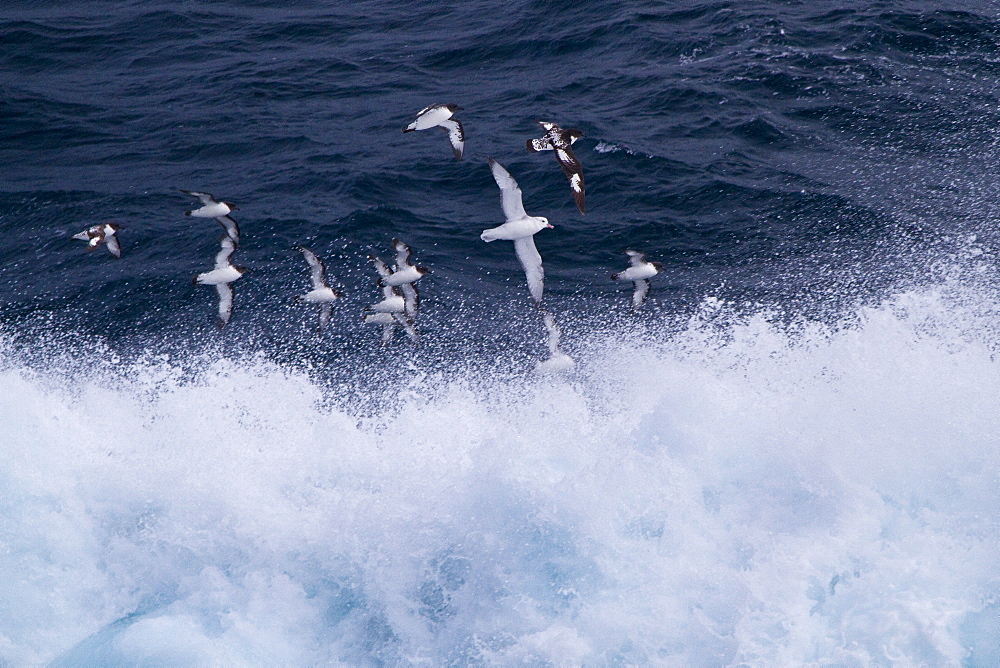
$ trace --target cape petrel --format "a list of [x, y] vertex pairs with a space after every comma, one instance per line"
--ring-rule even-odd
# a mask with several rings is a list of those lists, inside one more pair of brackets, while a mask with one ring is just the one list
[[94, 250], [102, 243], [104, 243], [109, 252], [116, 258], [121, 258], [121, 249], [116, 234], [120, 227], [117, 223], [109, 222], [91, 226], [86, 230], [73, 235], [73, 239], [88, 241], [87, 251], [90, 252]]
[[582, 165], [573, 152], [570, 145], [584, 135], [578, 128], [564, 129], [554, 123], [542, 121], [537, 122], [546, 132], [544, 137], [526, 141], [526, 148], [531, 152], [553, 150], [557, 160], [569, 181], [575, 203], [581, 213], [585, 213], [585, 186]]

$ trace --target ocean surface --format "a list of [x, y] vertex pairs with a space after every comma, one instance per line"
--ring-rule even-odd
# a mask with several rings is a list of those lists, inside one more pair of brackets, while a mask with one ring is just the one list
[[[272, 665], [779, 666], [1000, 666], [1000, 176], [1000, 6], [995, 2], [420, 1], [376, 2], [4, 1], [0, 21], [0, 665], [113, 666]], [[545, 374], [546, 334], [510, 242], [482, 243], [479, 233], [504, 221], [487, 157], [500, 161], [521, 185], [526, 210], [554, 224], [534, 237], [545, 266], [545, 309], [558, 324], [574, 369]], [[368, 254], [389, 259], [397, 236], [432, 273], [421, 280], [420, 345], [362, 322], [365, 308], [382, 298]], [[241, 277], [230, 324], [216, 326], [216, 292], [190, 280], [212, 267], [222, 227], [184, 214], [199, 204], [179, 189], [202, 190], [239, 205]], [[553, 154], [525, 151], [541, 119], [584, 131], [574, 148], [587, 178], [587, 213], [581, 216]], [[300, 243], [325, 258], [331, 285], [344, 292], [327, 331], [318, 334], [316, 308], [295, 302], [310, 286]], [[423, 106], [458, 103], [468, 144], [457, 162], [442, 131], [400, 132]], [[631, 287], [608, 278], [627, 266], [626, 247], [664, 264], [641, 311], [630, 310]], [[120, 223], [121, 260], [70, 237], [104, 220]]]

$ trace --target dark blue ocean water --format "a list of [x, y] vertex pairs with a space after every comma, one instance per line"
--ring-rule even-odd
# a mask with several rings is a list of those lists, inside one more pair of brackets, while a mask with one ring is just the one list
[[[557, 228], [538, 236], [552, 309], [574, 297], [573, 309], [627, 302], [627, 291], [606, 278], [624, 265], [623, 247], [637, 246], [668, 267], [653, 289], [653, 309], [688, 310], [708, 293], [820, 312], [834, 304], [866, 298], [913, 276], [911, 253], [958, 232], [982, 233], [989, 203], [972, 199], [984, 186], [969, 171], [991, 163], [997, 118], [996, 7], [991, 3], [951, 11], [924, 3], [870, 3], [846, 10], [833, 3], [783, 3], [753, 8], [736, 3], [508, 3], [501, 11], [470, 3], [360, 4], [337, 8], [308, 3], [189, 4], [136, 2], [6, 6], [3, 19], [3, 219], [5, 242], [0, 287], [5, 321], [19, 322], [43, 310], [78, 329], [118, 337], [188, 330], [211, 334], [213, 291], [190, 286], [189, 277], [212, 263], [219, 227], [182, 216], [193, 204], [178, 188], [205, 190], [239, 204], [245, 242], [236, 259], [252, 269], [239, 288], [230, 335], [233, 339], [282, 324], [281, 336], [303, 336], [293, 325], [306, 315], [286, 303], [306, 282], [305, 266], [291, 247], [304, 242], [329, 259], [330, 272], [350, 296], [337, 312], [342, 330], [376, 295], [365, 256], [386, 250], [394, 234], [404, 238], [434, 273], [426, 282], [428, 321], [462, 307], [477, 319], [490, 319], [499, 302], [527, 301], [520, 270], [508, 244], [483, 245], [478, 232], [502, 222], [498, 192], [485, 163], [493, 155], [520, 181], [529, 213], [548, 216]], [[527, 154], [523, 141], [539, 134], [535, 119], [552, 119], [587, 133], [578, 146], [588, 186], [589, 214], [575, 212], [563, 177], [551, 156]], [[403, 135], [399, 130], [424, 105], [457, 101], [469, 139], [464, 161], [451, 161], [442, 132]], [[86, 254], [68, 235], [105, 219], [123, 224], [124, 259]], [[448, 337], [448, 330], [431, 322], [425, 326], [429, 341]]]
[[[969, 477], [993, 475], [996, 432], [985, 413], [997, 381], [962, 382], [993, 364], [998, 198], [1000, 15], [997, 3], [864, 2], [160, 2], [5, 2], [0, 11], [0, 361], [7, 472], [1, 475], [0, 542], [19, 556], [0, 561], [10, 605], [0, 604], [0, 661], [198, 662], [495, 663], [534, 665], [791, 665], [809, 662], [988, 664], [997, 654], [989, 550], [997, 519], [995, 494]], [[544, 333], [509, 242], [482, 243], [479, 233], [504, 221], [490, 155], [520, 182], [526, 210], [554, 223], [535, 237], [546, 271], [546, 301], [584, 375], [561, 388], [542, 390], [518, 375], [546, 356]], [[367, 254], [389, 256], [396, 235], [434, 272], [422, 281], [421, 348], [401, 335], [384, 351], [361, 312], [380, 298]], [[771, 580], [740, 581], [765, 558], [762, 545], [776, 532], [800, 537], [799, 556], [813, 544], [795, 516], [832, 528], [864, 516], [881, 529], [814, 554], [819, 573], [788, 573], [804, 599], [767, 600]], [[195, 203], [178, 189], [204, 190], [238, 204], [243, 237], [235, 259], [250, 270], [237, 284], [233, 320], [218, 331], [213, 289], [191, 285], [192, 274], [210, 269], [222, 230], [212, 221], [183, 216]], [[901, 582], [913, 627], [882, 597], [829, 606], [839, 583], [897, 572], [901, 563], [865, 551], [879, 536], [937, 564]], [[540, 118], [584, 130], [575, 148], [587, 180], [587, 214], [580, 215], [554, 157], [525, 151]], [[309, 285], [298, 243], [325, 257], [331, 282], [345, 292], [329, 332], [317, 337], [314, 310], [293, 302]], [[865, 473], [830, 463], [829, 480], [789, 484], [780, 471], [810, 470], [802, 443], [844, 451], [853, 462], [884, 446], [894, 453]], [[443, 131], [401, 133], [418, 109], [457, 102], [468, 140], [463, 161], [454, 161]], [[629, 313], [630, 290], [607, 276], [624, 268], [626, 246], [664, 264], [642, 313]], [[878, 476], [919, 452], [963, 452], [976, 472], [916, 473], [898, 488]], [[982, 571], [958, 582], [939, 541], [974, 532]], [[122, 259], [87, 251], [71, 235], [106, 219], [121, 223]], [[240, 490], [271, 489], [253, 496], [297, 535], [246, 520]], [[716, 534], [669, 527], [687, 515], [683, 492], [719, 522]], [[582, 528], [605, 504], [619, 509], [620, 542]], [[302, 423], [324, 433], [272, 461], [247, 456], [294, 442]], [[87, 450], [133, 462], [109, 473], [92, 457], [71, 467], [80, 433]], [[222, 397], [235, 444], [195, 407]], [[707, 561], [724, 574], [688, 584], [664, 573]], [[500, 527], [499, 549], [461, 547], [483, 525]], [[387, 401], [374, 370], [402, 368], [401, 394]], [[602, 474], [599, 454], [629, 444], [621, 471]], [[929, 537], [908, 523], [925, 511], [942, 531]], [[635, 487], [679, 490], [676, 497], [629, 497]], [[211, 460], [182, 469], [164, 449]], [[81, 560], [85, 569], [63, 584], [52, 572]], [[772, 519], [736, 540], [736, 526], [763, 515]], [[355, 519], [323, 535], [326, 512]], [[389, 432], [415, 448], [401, 454], [379, 439]], [[538, 461], [515, 425], [543, 440]], [[451, 520], [434, 516], [445, 498], [455, 500]], [[648, 465], [670, 472], [653, 482], [638, 474]], [[434, 495], [419, 484], [444, 466]], [[664, 387], [688, 387], [697, 402], [668, 394]], [[795, 422], [756, 420], [771, 408]], [[642, 577], [606, 565], [636, 562]], [[789, 388], [788, 402], [766, 398], [776, 387]], [[802, 361], [789, 348], [826, 350]], [[231, 487], [218, 481], [239, 460]], [[921, 440], [950, 419], [953, 430]], [[348, 465], [326, 458], [347, 448]], [[640, 557], [629, 545], [657, 543]], [[985, 503], [989, 518], [968, 519]]]

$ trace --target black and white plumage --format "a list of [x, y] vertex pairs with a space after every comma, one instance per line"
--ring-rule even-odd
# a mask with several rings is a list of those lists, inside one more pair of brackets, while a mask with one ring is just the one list
[[219, 296], [218, 313], [218, 321], [220, 328], [225, 326], [231, 319], [234, 295], [231, 283], [239, 279], [246, 272], [246, 268], [231, 264], [230, 259], [236, 247], [235, 242], [226, 234], [220, 240], [220, 249], [215, 258], [215, 266], [211, 271], [198, 274], [193, 278], [193, 282], [198, 285], [214, 285]]
[[379, 284], [385, 288], [385, 282], [393, 273], [387, 264], [379, 257], [372, 254], [369, 258], [380, 277]]
[[184, 215], [202, 218], [213, 218], [225, 229], [227, 234], [235, 244], [239, 244], [240, 231], [237, 222], [229, 215], [232, 211], [240, 209], [235, 204], [216, 200], [212, 194], [186, 190], [180, 191], [197, 198], [202, 202], [203, 206], [198, 209], [187, 211]]
[[392, 274], [391, 270], [385, 262], [376, 256], [369, 256], [372, 262], [380, 276], [379, 283], [383, 291], [383, 297], [382, 301], [367, 308], [368, 311], [376, 313], [405, 313], [405, 301], [396, 286], [387, 285], [386, 280], [390, 278]]
[[109, 222], [92, 226], [87, 229], [72, 236], [73, 239], [88, 241], [87, 251], [90, 252], [94, 250], [102, 243], [104, 243], [109, 252], [116, 258], [121, 258], [121, 248], [116, 235], [120, 227], [117, 223]]
[[439, 127], [448, 132], [449, 140], [456, 160], [460, 160], [464, 152], [465, 137], [464, 130], [460, 122], [453, 117], [454, 113], [463, 109], [454, 103], [445, 105], [432, 105], [420, 111], [412, 122], [402, 129], [404, 133], [418, 130], [422, 130]]
[[386, 263], [377, 256], [368, 256], [380, 277], [379, 283], [381, 287], [383, 299], [378, 303], [366, 309], [367, 313], [363, 321], [368, 324], [379, 324], [383, 326], [382, 344], [386, 346], [391, 339], [396, 325], [402, 326], [410, 338], [416, 342], [420, 339], [412, 317], [407, 314], [407, 300], [401, 295], [398, 287], [386, 283], [393, 273]]
[[393, 238], [391, 243], [396, 254], [395, 259], [395, 264], [397, 268], [413, 266], [411, 262], [412, 251], [408, 245], [397, 238]]
[[408, 316], [415, 317], [419, 303], [419, 294], [414, 283], [430, 271], [425, 267], [414, 265], [410, 262], [411, 251], [408, 245], [398, 239], [394, 238], [392, 242], [396, 255], [395, 264], [390, 275], [381, 279], [384, 284], [399, 287], [403, 294], [405, 302], [405, 311]]
[[544, 137], [526, 141], [526, 147], [531, 152], [553, 150], [557, 159], [564, 173], [569, 180], [574, 200], [580, 212], [585, 214], [585, 186], [582, 165], [573, 152], [570, 146], [584, 134], [578, 128], [564, 129], [554, 123], [542, 121], [538, 121], [539, 125], [547, 132]]
[[570, 371], [575, 368], [575, 361], [561, 349], [560, 343], [561, 337], [561, 331], [556, 324], [553, 316], [545, 311], [543, 315], [543, 323], [547, 332], [547, 343], [550, 354], [549, 358], [536, 364], [536, 370], [545, 373], [554, 373]]
[[332, 289], [327, 283], [325, 266], [321, 259], [309, 249], [302, 246], [297, 246], [297, 250], [301, 252], [310, 268], [310, 278], [312, 289], [305, 294], [298, 297], [301, 302], [319, 305], [319, 323], [318, 328], [320, 332], [328, 325], [332, 317], [333, 302], [344, 295], [340, 292]]
[[664, 269], [660, 262], [647, 262], [645, 253], [630, 249], [623, 251], [629, 256], [630, 267], [621, 272], [611, 274], [611, 279], [619, 281], [632, 281], [634, 285], [632, 304], [633, 309], [639, 309], [645, 301], [648, 294], [650, 285], [648, 280]]
[[225, 229], [228, 236], [232, 239], [234, 243], [238, 245], [240, 240], [240, 230], [236, 221], [230, 215], [214, 217], [214, 220], [218, 223]]
[[544, 273], [541, 258], [534, 244], [533, 237], [540, 230], [553, 227], [545, 217], [528, 216], [522, 204], [522, 193], [517, 183], [505, 168], [493, 159], [489, 158], [490, 169], [501, 191], [502, 205], [506, 220], [505, 224], [484, 231], [481, 235], [482, 241], [509, 240], [514, 242], [515, 251], [525, 273], [529, 291], [536, 305], [541, 304], [544, 288]]
[[[526, 147], [529, 152], [533, 152], [552, 151], [554, 148], [547, 134], [540, 138], [531, 139], [526, 141]], [[583, 132], [577, 128], [571, 128], [565, 131], [569, 134], [570, 145], [584, 136]]]

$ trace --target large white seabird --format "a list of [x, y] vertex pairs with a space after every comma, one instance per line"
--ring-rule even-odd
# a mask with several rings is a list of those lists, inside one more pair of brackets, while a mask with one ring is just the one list
[[501, 190], [502, 206], [507, 221], [498, 227], [485, 230], [481, 235], [481, 239], [486, 242], [497, 240], [510, 240], [514, 242], [515, 251], [525, 273], [530, 293], [536, 305], [540, 305], [543, 296], [544, 284], [544, 275], [542, 261], [533, 241], [533, 235], [543, 229], [553, 227], [545, 217], [527, 215], [522, 202], [522, 193], [517, 183], [509, 173], [494, 158], [489, 158], [490, 167], [494, 178]]

